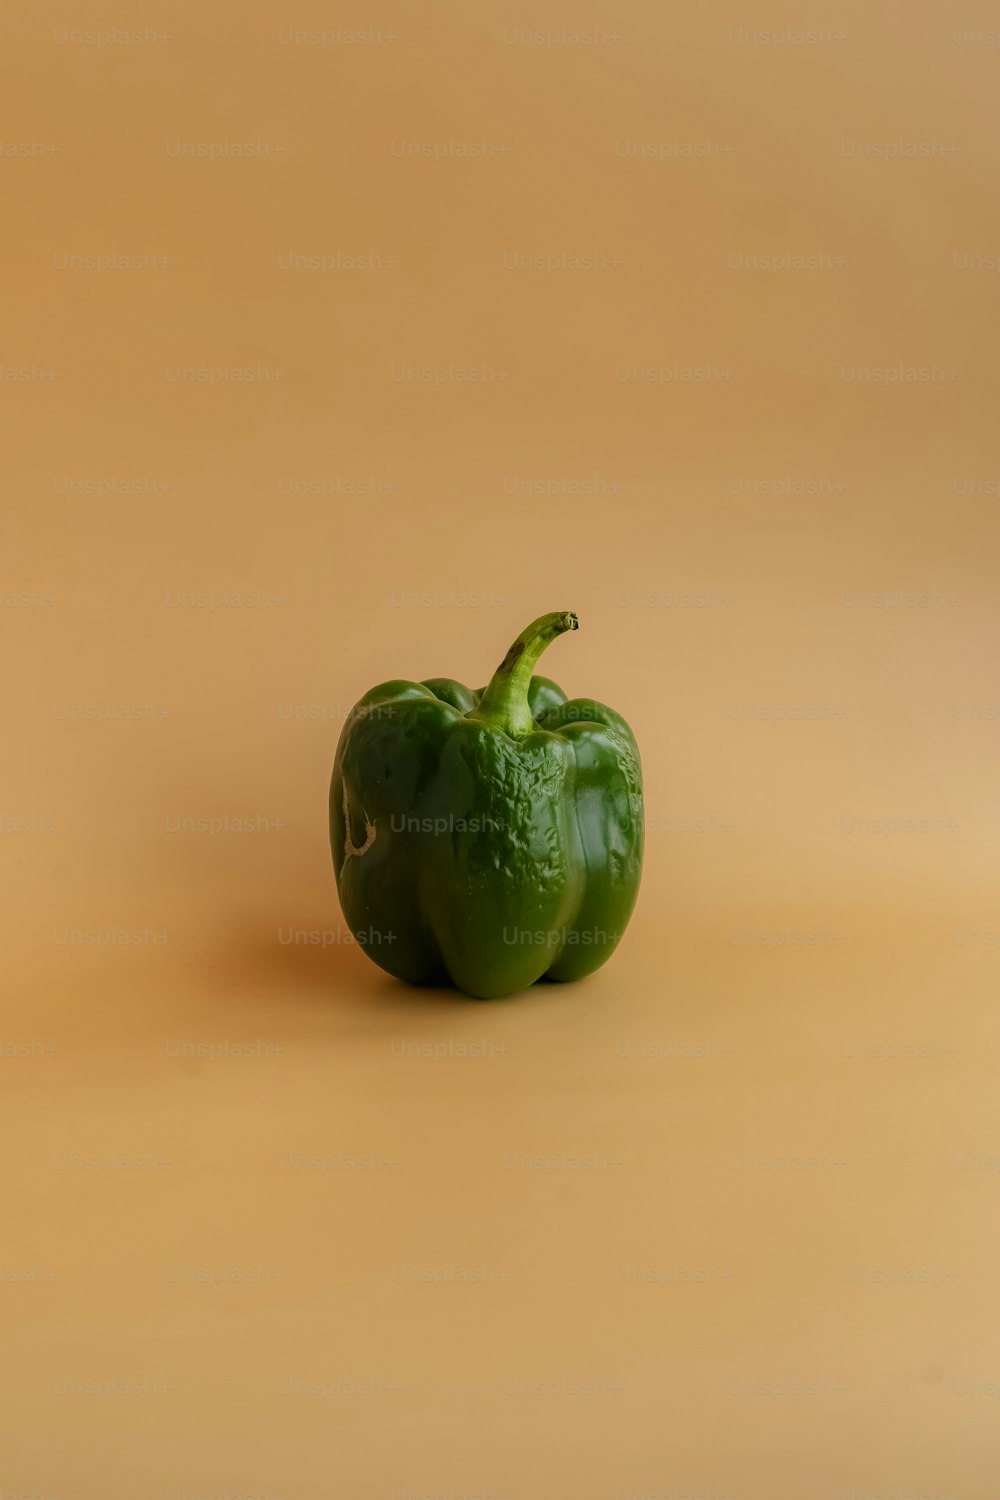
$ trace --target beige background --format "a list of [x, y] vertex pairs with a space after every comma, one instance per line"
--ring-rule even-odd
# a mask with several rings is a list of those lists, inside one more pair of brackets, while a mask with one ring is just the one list
[[[3, 41], [3, 420], [4, 880], [0, 1468], [4, 1496], [498, 1497], [840, 1499], [915, 1492], [987, 1500], [1000, 1486], [998, 1301], [997, 508], [997, 69], [991, 6], [682, 7], [499, 3], [94, 4], [8, 9]], [[565, 689], [611, 701], [635, 726], [644, 759], [649, 826], [644, 890], [620, 954], [592, 980], [485, 1005], [397, 986], [344, 939], [326, 839], [325, 791], [343, 715], [377, 680], [450, 674], [478, 686], [530, 618], [567, 607], [582, 621], [545, 659]], [[811, 266], [753, 270], [742, 257], [816, 257]], [[95, 270], [70, 257], [138, 256], [140, 268]], [[114, 26], [143, 39], [100, 46], [79, 36]], [[223, 831], [184, 832], [184, 819], [223, 820]], [[297, 255], [331, 269], [283, 269]]]

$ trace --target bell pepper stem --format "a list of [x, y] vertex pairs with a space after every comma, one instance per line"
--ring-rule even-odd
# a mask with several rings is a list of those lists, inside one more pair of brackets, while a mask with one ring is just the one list
[[484, 691], [478, 708], [469, 712], [466, 717], [503, 731], [512, 738], [519, 738], [531, 732], [533, 721], [528, 702], [528, 689], [538, 661], [546, 647], [562, 633], [579, 628], [577, 616], [572, 612], [554, 612], [543, 615], [530, 624], [515, 640]]

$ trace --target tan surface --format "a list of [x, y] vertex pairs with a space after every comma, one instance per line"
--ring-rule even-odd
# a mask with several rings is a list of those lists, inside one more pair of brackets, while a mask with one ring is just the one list
[[[148, 15], [132, 4], [12, 13], [5, 28], [3, 154], [5, 323], [4, 826], [0, 1480], [4, 1492], [120, 1500], [211, 1491], [284, 1497], [726, 1495], [745, 1500], [924, 1492], [987, 1500], [999, 1486], [997, 1263], [997, 617], [996, 278], [961, 258], [997, 255], [996, 49], [961, 35], [996, 23], [988, 8], [839, 4], [831, 16], [560, 4], [198, 7], [187, 1]], [[568, 607], [582, 622], [545, 662], [567, 689], [611, 701], [637, 728], [647, 782], [648, 870], [633, 927], [613, 964], [589, 982], [486, 1006], [402, 989], [342, 940], [325, 828], [326, 785], [343, 714], [377, 680], [447, 673], [477, 686], [531, 617]], [[394, 32], [377, 44], [281, 44], [278, 29], [342, 26]], [[401, 143], [491, 142], [506, 153], [436, 161], [394, 156]], [[62, 29], [161, 28], [170, 40], [96, 47], [61, 33]], [[506, 270], [504, 256], [606, 256], [607, 269]], [[826, 256], [821, 269], [734, 270], [739, 254]], [[514, 29], [598, 26], [604, 41], [519, 43]], [[64, 257], [116, 254], [170, 261], [132, 270], [64, 269]], [[826, 26], [829, 40], [769, 47], [744, 29]], [[179, 381], [177, 369], [281, 370], [254, 384]], [[699, 384], [623, 380], [627, 367], [716, 369]], [[492, 382], [397, 380], [401, 367], [481, 368]], [[229, 140], [282, 149], [247, 159], [176, 155]], [[854, 368], [944, 371], [926, 382], [859, 383]], [[852, 143], [937, 144], [938, 155], [872, 158]], [[174, 832], [182, 818], [250, 819], [254, 831]], [[185, 605], [178, 593], [254, 595], [251, 607]], [[139, 493], [62, 493], [82, 481], [134, 483]], [[287, 255], [327, 256], [340, 270], [282, 270]]]

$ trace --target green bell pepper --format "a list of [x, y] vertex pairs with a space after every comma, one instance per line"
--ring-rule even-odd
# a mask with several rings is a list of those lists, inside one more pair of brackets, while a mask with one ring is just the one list
[[554, 682], [532, 673], [541, 653], [554, 638], [579, 626], [573, 613], [549, 613], [519, 634], [485, 690], [471, 691], [454, 680], [389, 681], [367, 692], [348, 717], [339, 741], [330, 788], [329, 829], [339, 897], [348, 928], [374, 962], [399, 979], [415, 984], [454, 984], [470, 996], [487, 999], [510, 995], [540, 979], [574, 981], [596, 970], [614, 951], [634, 908], [640, 880], [644, 833], [641, 767], [634, 735], [619, 714], [590, 698], [567, 699]]

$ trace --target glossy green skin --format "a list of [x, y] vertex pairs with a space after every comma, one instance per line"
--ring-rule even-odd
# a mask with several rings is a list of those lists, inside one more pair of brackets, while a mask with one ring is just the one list
[[[590, 699], [568, 700], [553, 682], [536, 674], [527, 695], [535, 728], [520, 740], [467, 716], [482, 696], [449, 679], [385, 682], [361, 698], [341, 734], [330, 789], [330, 837], [340, 899], [348, 926], [373, 961], [400, 979], [416, 984], [454, 984], [473, 998], [510, 996], [541, 978], [576, 981], [608, 960], [630, 919], [640, 882], [644, 828], [640, 759], [632, 731], [616, 712]], [[343, 815], [346, 788], [349, 826]]]

